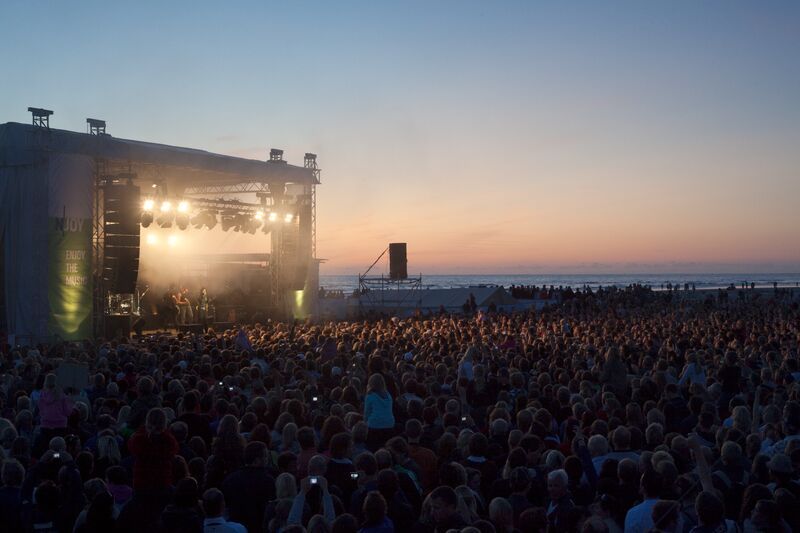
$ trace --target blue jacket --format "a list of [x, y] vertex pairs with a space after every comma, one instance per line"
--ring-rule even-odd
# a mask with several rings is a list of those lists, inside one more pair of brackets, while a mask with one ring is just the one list
[[392, 408], [392, 399], [388, 392], [384, 398], [377, 393], [371, 392], [366, 396], [365, 403], [365, 421], [368, 428], [379, 429], [386, 429], [393, 428], [395, 423]]

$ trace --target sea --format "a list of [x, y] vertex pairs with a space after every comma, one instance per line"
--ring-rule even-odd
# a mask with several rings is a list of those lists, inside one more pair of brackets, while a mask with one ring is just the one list
[[[604, 274], [600, 275], [582, 274], [491, 275], [422, 275], [422, 287], [439, 289], [444, 288], [463, 288], [481, 286], [502, 286], [507, 288], [511, 285], [569, 287], [576, 289], [588, 286], [594, 290], [600, 287], [623, 287], [633, 284], [639, 284], [652, 287], [655, 291], [666, 288], [668, 284], [678, 284], [681, 288], [687, 283], [701, 289], [728, 288], [732, 283], [738, 288], [744, 283], [754, 283], [757, 288], [771, 288], [776, 281], [779, 287], [800, 287], [800, 273], [764, 274], [755, 273], [745, 274]], [[358, 275], [321, 275], [319, 284], [327, 290], [336, 290], [348, 293], [358, 289]]]

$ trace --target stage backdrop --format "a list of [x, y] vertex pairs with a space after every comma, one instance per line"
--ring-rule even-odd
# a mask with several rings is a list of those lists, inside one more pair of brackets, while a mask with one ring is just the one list
[[58, 154], [49, 157], [48, 188], [48, 248], [49, 252], [48, 269], [49, 333], [67, 340], [77, 340], [92, 337], [92, 235], [93, 163], [90, 157]]

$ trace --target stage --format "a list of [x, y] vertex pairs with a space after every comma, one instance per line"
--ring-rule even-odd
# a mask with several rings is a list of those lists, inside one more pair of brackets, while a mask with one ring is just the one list
[[[304, 153], [302, 166], [285, 162], [282, 150], [265, 148], [265, 160], [240, 158], [188, 148], [116, 138], [108, 133], [104, 121], [87, 118], [87, 133], [50, 128], [50, 111], [32, 108], [33, 124], [8, 123], [0, 125], [0, 262], [0, 328], [14, 344], [83, 339], [107, 335], [106, 319], [115, 320], [107, 302], [119, 297], [132, 300], [128, 314], [133, 321], [153, 313], [142, 307], [148, 296], [186, 288], [193, 299], [202, 286], [217, 294], [239, 292], [252, 304], [245, 318], [251, 318], [256, 309], [279, 319], [314, 317], [317, 313], [318, 263], [315, 259], [316, 193], [320, 173], [314, 154]], [[254, 250], [260, 253], [231, 259], [243, 250]]]

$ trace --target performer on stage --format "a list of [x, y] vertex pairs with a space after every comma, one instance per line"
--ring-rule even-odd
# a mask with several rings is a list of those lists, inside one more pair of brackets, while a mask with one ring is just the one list
[[186, 310], [186, 321], [185, 323], [189, 324], [194, 323], [194, 313], [192, 304], [188, 297], [189, 293], [189, 289], [184, 287], [182, 290], [183, 301], [185, 302]]
[[191, 304], [187, 297], [189, 292], [187, 288], [184, 288], [176, 292], [175, 297], [176, 304], [179, 310], [179, 314], [178, 323], [182, 325], [194, 322], [193, 321], [193, 314]]
[[200, 295], [198, 301], [198, 322], [202, 325], [202, 329], [204, 333], [207, 331], [207, 323], [209, 307], [210, 300], [208, 296], [207, 290], [204, 286], [200, 291]]

